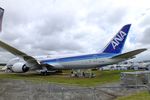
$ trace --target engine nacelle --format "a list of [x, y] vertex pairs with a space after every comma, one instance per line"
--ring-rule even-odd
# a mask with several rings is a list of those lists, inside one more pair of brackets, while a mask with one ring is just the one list
[[13, 72], [20, 73], [27, 72], [29, 69], [30, 68], [26, 66], [25, 63], [21, 62], [17, 62], [19, 63], [15, 63], [12, 67], [13, 68], [11, 68]]

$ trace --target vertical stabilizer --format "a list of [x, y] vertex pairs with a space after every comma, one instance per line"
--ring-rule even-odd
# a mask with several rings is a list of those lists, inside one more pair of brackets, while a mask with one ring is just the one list
[[4, 11], [4, 9], [0, 7], [0, 33], [2, 30], [2, 22]]
[[121, 29], [113, 38], [104, 49], [102, 52], [103, 53], [117, 53], [115, 54], [120, 53], [121, 53], [122, 50], [124, 46], [126, 39], [128, 35], [128, 34], [131, 24], [126, 24], [128, 25], [123, 26]]

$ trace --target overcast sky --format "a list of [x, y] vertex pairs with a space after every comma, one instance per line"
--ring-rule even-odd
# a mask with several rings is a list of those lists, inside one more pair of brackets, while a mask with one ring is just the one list
[[[150, 48], [150, 6], [149, 8], [150, 0], [0, 0], [0, 7], [4, 8], [5, 10], [3, 22], [3, 30], [0, 34], [0, 39], [23, 51], [28, 54], [33, 56], [37, 55], [60, 54], [58, 55], [69, 53], [73, 54], [80, 53], [90, 53], [97, 52], [104, 48], [104, 47], [118, 31], [123, 25], [131, 23], [132, 24], [131, 29], [124, 48], [124, 52], [140, 48]], [[14, 56], [4, 50], [0, 50], [0, 61], [7, 61]], [[148, 50], [147, 52], [140, 54], [138, 58], [150, 59], [150, 54]]]

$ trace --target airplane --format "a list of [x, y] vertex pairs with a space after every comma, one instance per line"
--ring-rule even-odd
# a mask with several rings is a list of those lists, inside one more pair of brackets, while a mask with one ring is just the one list
[[[24, 73], [32, 70], [37, 71], [39, 71], [41, 74], [46, 75], [50, 72], [54, 72], [58, 70], [80, 69], [84, 69], [97, 68], [104, 67], [104, 66], [113, 64], [130, 59], [136, 57], [134, 56], [148, 49], [145, 48], [139, 49], [132, 51], [124, 53], [121, 53], [123, 49], [131, 24], [126, 24], [128, 25], [124, 25], [120, 30], [112, 39], [101, 52], [99, 52], [92, 54], [80, 55], [64, 57], [54, 57], [56, 58], [50, 57], [34, 57], [29, 55], [2, 41], [0, 41], [0, 47], [6, 50], [16, 56], [18, 57], [13, 59], [9, 60], [6, 66], [9, 71], [16, 73]], [[0, 8], [0, 25], [2, 25], [2, 21], [4, 10], [3, 8]]]

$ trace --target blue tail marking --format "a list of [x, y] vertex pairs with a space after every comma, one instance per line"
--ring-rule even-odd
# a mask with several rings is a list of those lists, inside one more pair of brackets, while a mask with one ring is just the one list
[[102, 52], [103, 53], [117, 53], [115, 54], [121, 53], [125, 43], [126, 39], [128, 35], [128, 34], [131, 24], [126, 24], [128, 25], [123, 26], [121, 29], [115, 36], [108, 44], [104, 49]]

